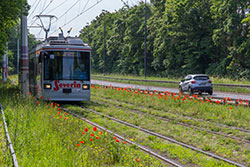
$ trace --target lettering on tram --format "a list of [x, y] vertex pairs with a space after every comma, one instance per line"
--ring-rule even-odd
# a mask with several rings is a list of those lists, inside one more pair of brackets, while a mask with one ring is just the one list
[[30, 92], [36, 96], [39, 97], [43, 96], [45, 100], [62, 101], [86, 101], [90, 100], [90, 64], [91, 50], [89, 46], [83, 42], [80, 38], [72, 37], [68, 37], [64, 38], [61, 33], [58, 37], [49, 37], [45, 43], [39, 45], [31, 52], [31, 56], [29, 61], [30, 69], [29, 77], [30, 83]]

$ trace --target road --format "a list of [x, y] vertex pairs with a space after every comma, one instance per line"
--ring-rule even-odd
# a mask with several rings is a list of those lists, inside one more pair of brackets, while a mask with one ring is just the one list
[[[109, 86], [120, 87], [124, 88], [129, 87], [135, 89], [148, 90], [155, 91], [153, 90], [160, 91], [165, 91], [178, 93], [179, 92], [177, 88], [169, 88], [165, 87], [149, 86], [141, 85], [131, 84], [123, 83], [113, 82], [97, 80], [91, 80], [91, 83], [94, 84]], [[213, 97], [217, 97], [224, 98], [230, 97], [232, 99], [244, 99], [250, 101], [250, 94], [240, 94], [236, 93], [220, 92], [215, 92], [215, 90], [212, 96]]]

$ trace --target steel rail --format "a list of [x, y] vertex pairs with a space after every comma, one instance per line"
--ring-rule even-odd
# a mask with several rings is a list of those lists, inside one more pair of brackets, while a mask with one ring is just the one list
[[130, 127], [135, 128], [146, 133], [153, 135], [158, 137], [176, 144], [180, 145], [189, 149], [191, 149], [197, 152], [199, 152], [213, 158], [226, 162], [230, 164], [235, 165], [239, 167], [247, 167], [244, 165], [239, 163], [225, 158], [214, 154], [209, 152], [203, 151], [203, 150], [198, 148], [184, 143], [176, 140], [172, 138], [168, 137], [165, 136], [155, 132], [153, 132], [135, 125], [125, 122], [110, 116], [104, 114], [88, 108], [80, 106], [82, 108], [92, 112], [96, 114], [101, 115], [114, 121], [121, 123]]
[[[225, 128], [236, 129], [240, 131], [250, 133], [250, 130], [237, 127], [225, 125], [220, 123], [215, 122], [217, 125], [227, 127]], [[205, 119], [194, 118], [201, 121], [209, 122], [211, 121], [203, 120]], [[195, 119], [192, 117], [186, 116], [182, 116], [189, 119]], [[148, 90], [142, 90], [141, 88], [141, 91], [147, 91], [152, 93], [154, 91]], [[110, 86], [102, 85], [102, 87], [110, 88]], [[112, 86], [112, 88], [120, 88], [122, 87], [118, 87]], [[161, 91], [160, 91], [156, 91], [160, 93], [166, 93]], [[139, 89], [135, 89], [129, 88], [131, 90], [137, 90]], [[249, 106], [250, 108], [250, 103], [246, 106]], [[220, 98], [218, 99], [222, 99], [224, 98]], [[171, 94], [174, 95], [174, 93]], [[237, 103], [237, 101], [234, 102]], [[91, 84], [94, 85], [96, 84]], [[240, 104], [243, 105], [245, 104]]]
[[106, 129], [106, 128], [95, 123], [85, 118], [80, 116], [80, 115], [74, 113], [62, 107], [60, 107], [61, 109], [70, 114], [92, 125], [113, 135], [121, 140], [125, 141], [130, 144], [135, 145], [139, 148], [145, 152], [146, 152], [165, 162], [166, 163], [170, 164], [177, 167], [183, 167], [183, 166], [165, 157], [164, 157], [157, 153], [152, 151], [141, 145], [131, 141], [132, 140], [127, 139], [124, 137], [110, 130]]
[[9, 134], [6, 121], [5, 120], [4, 110], [3, 109], [1, 103], [0, 106], [2, 114], [4, 124], [6, 136], [7, 138], [7, 140], [9, 144], [10, 153], [11, 153], [14, 166], [14, 167], [18, 167], [18, 163], [15, 153], [14, 148], [12, 144], [11, 139], [9, 135]]
[[[158, 115], [151, 114], [142, 112], [137, 110], [133, 110], [129, 109], [130, 112], [136, 113], [140, 114], [154, 117], [167, 122], [172, 122], [176, 124], [182, 125], [186, 127], [191, 127], [198, 130], [203, 131], [205, 131], [212, 134], [218, 135], [229, 138], [240, 141], [244, 143], [246, 143], [250, 144], [250, 141], [242, 138], [226, 134], [226, 133], [217, 132], [204, 128], [189, 124], [185, 123], [182, 122], [174, 119], [164, 118]], [[93, 102], [106, 105], [113, 106], [113, 104], [108, 104], [103, 102], [93, 101]], [[115, 108], [121, 108], [121, 106], [114, 105], [117, 107]], [[124, 106], [123, 108], [125, 108]]]
[[[245, 102], [243, 103], [240, 99], [230, 98], [230, 101], [224, 100], [228, 98], [220, 97], [205, 96], [201, 96], [203, 97], [199, 97], [203, 99], [203, 100], [207, 99], [214, 100], [221, 100], [223, 101], [219, 103], [221, 104], [225, 104], [228, 103], [237, 105], [241, 105], [250, 107], [250, 100], [248, 104]], [[125, 87], [112, 86], [102, 85], [101, 85], [102, 87], [111, 88], [109, 87], [116, 88], [125, 88]], [[155, 92], [153, 90], [141, 89], [140, 90], [142, 92], [147, 91], [147, 92], [151, 93]], [[157, 93], [162, 94], [166, 94], [166, 91], [156, 91]], [[177, 97], [178, 93], [174, 92], [171, 92], [167, 91], [167, 92], [171, 93], [172, 96], [176, 95]], [[128, 88], [128, 87], [126, 88], [134, 91], [136, 91], [139, 89], [137, 88]], [[99, 85], [97, 84], [91, 84], [94, 85]], [[242, 104], [238, 104], [241, 102], [242, 102]], [[213, 101], [214, 103], [216, 102], [214, 101]]]
[[[92, 77], [107, 79], [111, 79], [122, 80], [131, 81], [146, 82], [164, 83], [180, 84], [179, 83], [181, 82], [175, 81], [169, 81], [153, 80], [137, 79], [133, 79], [121, 78], [109, 77], [101, 76], [97, 76], [93, 75], [95, 76], [92, 75]], [[217, 86], [232, 87], [250, 88], [250, 85], [240, 84], [231, 84], [217, 83], [213, 83], [213, 85]]]

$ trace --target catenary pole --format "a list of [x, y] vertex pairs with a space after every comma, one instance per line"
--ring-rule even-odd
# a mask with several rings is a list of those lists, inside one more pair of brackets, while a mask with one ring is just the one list
[[2, 78], [3, 82], [7, 82], [8, 74], [8, 42], [6, 42], [6, 51], [3, 57], [3, 62], [2, 60], [3, 66], [2, 64], [3, 72], [2, 70], [3, 74], [2, 72]]
[[20, 74], [21, 88], [22, 94], [23, 96], [27, 96], [29, 91], [29, 82], [28, 77], [29, 73], [28, 54], [28, 36], [27, 31], [28, 33], [27, 26], [27, 16], [22, 16], [21, 21], [21, 49], [20, 64]]
[[106, 36], [106, 18], [105, 20], [106, 12], [108, 11], [104, 10], [103, 9], [104, 15], [104, 46], [103, 61], [104, 61], [103, 68], [103, 72], [105, 76], [106, 71], [105, 67], [106, 69], [105, 65], [106, 61], [105, 62], [106, 56], [106, 40], [105, 42]]
[[20, 53], [19, 50], [19, 39], [17, 37], [17, 74], [19, 74], [19, 56], [20, 58], [19, 53]]
[[145, 1], [145, 7], [144, 11], [146, 12], [144, 12], [145, 16], [145, 23], [144, 27], [145, 25], [144, 30], [145, 30], [144, 37], [144, 76], [146, 79], [146, 65], [147, 61], [146, 63], [147, 55], [147, 42], [146, 44], [147, 38], [147, 19], [146, 8], [147, 8], [146, 4], [146, 0]]

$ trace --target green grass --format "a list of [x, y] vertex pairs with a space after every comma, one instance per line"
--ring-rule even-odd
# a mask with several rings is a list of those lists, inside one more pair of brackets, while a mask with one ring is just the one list
[[249, 129], [250, 125], [250, 112], [249, 108], [245, 108], [245, 106], [237, 105], [239, 106], [223, 105], [218, 105], [209, 101], [203, 102], [200, 97], [195, 96], [191, 97], [187, 95], [184, 99], [181, 97], [176, 97], [169, 95], [171, 94], [165, 95], [159, 95], [156, 93], [150, 95], [148, 94], [144, 95], [140, 93], [129, 91], [131, 90], [119, 89], [114, 90], [108, 89], [103, 89], [107, 91], [105, 91], [100, 95], [105, 97], [109, 97], [113, 99], [119, 99], [119, 101], [136, 104], [138, 106], [143, 106], [147, 108], [166, 111], [172, 113], [206, 120], [219, 123], [222, 123], [229, 126], [234, 126], [242, 128]]
[[[11, 139], [13, 143], [19, 165], [25, 167], [34, 166], [58, 166], [63, 167], [76, 166], [91, 167], [102, 166], [106, 167], [113, 166], [150, 166], [150, 164], [154, 164], [154, 166], [165, 166], [159, 160], [149, 156], [143, 152], [132, 146], [124, 143], [113, 140], [113, 136], [105, 132], [101, 134], [99, 128], [97, 131], [93, 131], [93, 127], [88, 124], [61, 111], [54, 105], [48, 104], [41, 101], [37, 101], [32, 97], [22, 97], [19, 93], [18, 88], [10, 84], [4, 84], [0, 83], [0, 101], [4, 108]], [[0, 161], [4, 157], [9, 157], [8, 153], [4, 152], [1, 156]], [[7, 159], [6, 166], [12, 161]], [[84, 131], [88, 127], [88, 132]], [[91, 137], [94, 141], [89, 141]], [[92, 138], [91, 133], [95, 135]], [[99, 139], [95, 139], [97, 135]], [[139, 162], [135, 160], [139, 158]], [[2, 149], [4, 146], [0, 145]], [[82, 140], [85, 143], [81, 143]]]
[[[153, 150], [162, 154], [163, 155], [179, 161], [183, 164], [185, 165], [189, 165], [208, 166], [206, 167], [213, 166], [233, 166], [226, 163], [215, 160], [204, 155], [183, 147], [169, 142], [139, 131], [136, 129], [117, 123], [99, 115], [91, 113], [84, 109], [77, 107], [68, 106], [68, 109], [72, 110], [78, 113], [82, 113], [86, 117], [92, 121], [96, 122], [101, 125], [107, 127], [105, 128], [111, 129], [115, 132], [127, 137], [136, 142]], [[109, 110], [111, 113], [111, 109], [98, 105], [94, 105], [90, 103], [88, 106], [89, 107], [101, 110], [103, 113], [104, 111], [105, 110]], [[112, 110], [112, 112], [116, 112], [112, 115], [118, 116], [117, 115], [119, 111], [115, 110], [116, 111]], [[140, 122], [140, 119], [139, 118], [136, 120]], [[126, 117], [127, 119], [127, 117], [123, 115], [125, 120]], [[160, 125], [157, 125], [158, 130]]]
[[186, 118], [185, 116], [161, 110], [156, 110], [152, 108], [146, 108], [143, 106], [139, 106], [135, 104], [131, 104], [116, 100], [109, 97], [101, 96], [101, 94], [96, 95], [92, 94], [92, 99], [97, 100], [98, 103], [106, 105], [112, 105], [116, 107], [117, 108], [125, 108], [129, 110], [151, 115], [169, 119], [169, 121], [175, 124], [179, 123], [178, 122], [186, 124], [192, 125], [210, 130], [216, 132], [220, 132], [238, 137], [248, 140], [249, 140], [250, 135], [244, 132], [242, 132], [238, 130], [231, 129], [223, 127], [220, 126], [215, 123], [211, 122], [203, 122], [197, 119], [193, 118]]
[[[237, 106], [223, 105], [205, 102], [195, 98], [191, 100], [188, 96], [184, 101], [181, 97], [179, 98], [170, 96], [146, 95], [136, 92], [132, 92], [125, 89], [112, 89], [97, 87], [92, 87], [92, 99], [97, 101], [108, 102], [100, 100], [103, 96], [111, 99], [109, 100], [119, 100], [121, 103], [117, 105], [123, 106], [125, 102], [135, 104], [135, 106], [144, 106], [144, 110], [156, 109], [158, 111], [192, 117], [207, 120], [216, 123], [222, 123], [226, 125], [239, 127], [249, 129], [250, 123], [249, 108], [245, 108], [244, 106]], [[91, 104], [90, 107], [107, 115], [112, 116], [142, 127], [170, 136], [178, 140], [183, 141], [186, 143], [193, 143], [203, 150], [215, 152], [216, 154], [240, 161], [242, 163], [250, 165], [250, 152], [249, 154], [250, 146], [246, 146], [234, 140], [225, 138], [225, 137], [209, 134], [203, 131], [185, 127], [168, 122], [163, 121], [149, 116], [144, 116], [128, 111], [129, 105], [125, 105], [123, 109], [120, 109], [116, 107], [103, 104]], [[237, 130], [229, 130], [228, 133], [233, 133], [237, 134], [241, 137], [245, 137], [247, 140], [247, 134], [241, 133], [242, 134], [237, 133]], [[218, 127], [211, 126], [209, 127], [215, 129]]]
[[0, 162], [1, 166], [6, 167], [12, 166], [13, 165], [11, 160], [11, 156], [9, 151], [9, 147], [8, 147], [6, 138], [4, 126], [2, 116], [1, 114], [0, 123]]
[[[141, 80], [145, 79], [144, 77], [140, 76], [122, 75], [117, 75], [113, 74], [105, 75], [105, 77], [113, 77], [118, 79], [108, 79], [97, 77], [100, 76], [104, 76], [101, 74], [94, 74], [92, 77], [92, 79], [102, 80], [107, 81], [125, 83], [134, 84], [152, 86], [168, 87], [173, 88], [178, 88], [178, 84], [166, 83], [145, 82], [137, 81], [121, 80], [118, 78], [135, 79], [141, 79]], [[250, 93], [250, 88], [231, 87], [228, 87], [213, 85], [213, 90], [216, 91], [226, 92], [241, 93]], [[226, 79], [221, 78], [217, 78], [211, 77], [212, 82], [214, 83], [218, 83], [237, 84], [250, 84], [250, 81], [243, 81]], [[175, 81], [179, 82], [184, 78], [169, 78], [151, 77], [147, 77], [146, 79], [149, 80], [169, 81]]]

